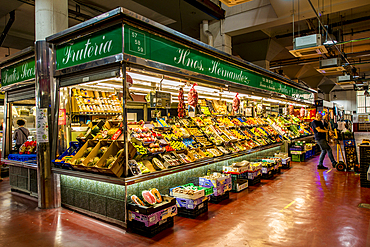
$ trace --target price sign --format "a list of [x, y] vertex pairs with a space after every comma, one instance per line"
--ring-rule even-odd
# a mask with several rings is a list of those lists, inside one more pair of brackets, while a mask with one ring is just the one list
[[138, 53], [144, 55], [146, 55], [146, 35], [143, 33], [135, 30], [129, 29], [129, 49], [131, 52]]

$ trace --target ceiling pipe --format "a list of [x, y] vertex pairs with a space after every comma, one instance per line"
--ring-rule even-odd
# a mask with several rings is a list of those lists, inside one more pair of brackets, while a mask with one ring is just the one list
[[208, 45], [212, 46], [213, 48], [214, 44], [214, 38], [212, 34], [209, 30], [209, 24], [208, 20], [203, 20], [203, 31], [204, 35], [206, 35], [208, 39]]

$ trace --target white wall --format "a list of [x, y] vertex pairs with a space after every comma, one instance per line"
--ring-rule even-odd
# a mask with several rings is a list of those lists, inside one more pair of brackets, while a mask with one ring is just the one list
[[[356, 91], [350, 90], [352, 91], [341, 91], [331, 92], [330, 96], [331, 102], [333, 102], [340, 105], [343, 105], [344, 109], [344, 110], [353, 111], [357, 111], [357, 107], [356, 102], [357, 101], [356, 96]], [[334, 99], [334, 94], [336, 95], [336, 99]]]

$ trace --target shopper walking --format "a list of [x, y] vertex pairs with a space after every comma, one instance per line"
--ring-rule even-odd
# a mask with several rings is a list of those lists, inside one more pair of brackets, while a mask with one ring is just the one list
[[337, 163], [334, 158], [332, 152], [331, 148], [329, 145], [327, 140], [329, 132], [328, 128], [329, 124], [325, 122], [322, 122], [322, 116], [320, 113], [316, 113], [316, 118], [312, 121], [311, 125], [314, 132], [316, 143], [320, 146], [321, 150], [320, 158], [319, 161], [319, 165], [316, 167], [319, 169], [329, 169], [323, 165], [323, 162], [326, 155], [327, 154], [332, 163], [334, 169]]
[[13, 139], [16, 140], [15, 150], [19, 153], [19, 150], [22, 145], [26, 142], [30, 133], [28, 129], [24, 127], [25, 123], [25, 121], [21, 119], [19, 119], [18, 121], [17, 119], [17, 124], [19, 127], [19, 128], [15, 130], [14, 134]]

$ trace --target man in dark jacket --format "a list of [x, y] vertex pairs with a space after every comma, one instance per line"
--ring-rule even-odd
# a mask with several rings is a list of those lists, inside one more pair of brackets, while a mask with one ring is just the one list
[[328, 154], [328, 156], [332, 163], [334, 169], [337, 163], [334, 158], [332, 152], [331, 148], [328, 143], [327, 139], [328, 131], [329, 133], [328, 127], [328, 123], [323, 123], [322, 120], [322, 116], [319, 112], [318, 114], [317, 112], [315, 120], [312, 121], [311, 125], [314, 132], [316, 143], [320, 146], [321, 150], [320, 158], [319, 161], [319, 165], [316, 167], [319, 169], [329, 169], [323, 165], [323, 162], [326, 154]]

